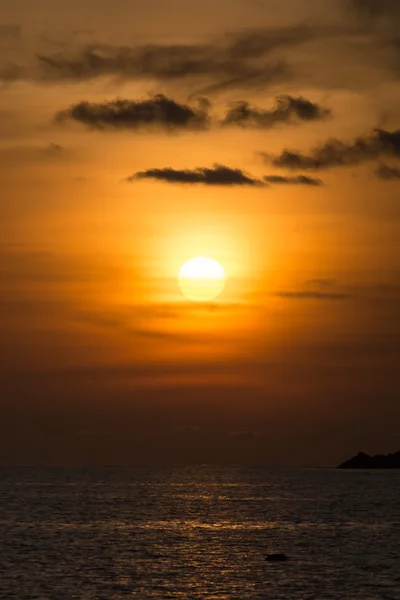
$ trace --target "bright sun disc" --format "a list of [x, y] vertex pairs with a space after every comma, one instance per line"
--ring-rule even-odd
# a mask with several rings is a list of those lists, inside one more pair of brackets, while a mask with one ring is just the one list
[[191, 259], [184, 263], [179, 272], [178, 279], [179, 286], [184, 296], [192, 301], [203, 302], [213, 300], [221, 294], [225, 286], [226, 276], [223, 268], [218, 262], [212, 259], [203, 257], [199, 257]]

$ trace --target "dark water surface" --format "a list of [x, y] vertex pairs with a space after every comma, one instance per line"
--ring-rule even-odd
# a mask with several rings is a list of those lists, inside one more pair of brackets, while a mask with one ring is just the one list
[[[400, 472], [360, 472], [325, 470], [275, 470], [259, 468], [191, 467], [161, 468], [27, 468], [0, 468], [0, 598], [10, 600], [117, 600], [131, 598], [235, 599], [240, 598], [256, 599], [325, 600], [331, 599], [362, 600], [400, 600]], [[288, 563], [268, 564], [263, 557], [268, 552], [284, 552], [292, 558]]]

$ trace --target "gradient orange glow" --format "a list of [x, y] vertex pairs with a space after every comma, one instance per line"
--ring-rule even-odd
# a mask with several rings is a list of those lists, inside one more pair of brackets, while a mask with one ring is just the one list
[[[243, 459], [307, 465], [314, 456], [311, 438], [318, 431], [321, 462], [336, 461], [337, 440], [342, 438], [346, 456], [360, 449], [383, 452], [397, 449], [398, 390], [399, 256], [400, 217], [398, 163], [399, 153], [370, 142], [377, 126], [392, 133], [399, 127], [398, 78], [391, 70], [398, 57], [387, 24], [398, 16], [355, 14], [339, 3], [223, 0], [199, 5], [192, 2], [72, 0], [66, 9], [47, 0], [36, 7], [15, 0], [2, 11], [0, 29], [1, 62], [0, 159], [1, 182], [0, 257], [1, 358], [0, 383], [0, 462], [46, 459], [54, 447], [54, 461], [84, 462], [89, 454], [81, 431], [92, 430], [95, 460], [157, 461], [164, 458], [163, 450], [147, 440], [184, 427], [198, 427], [215, 439], [239, 431], [252, 432], [264, 445], [243, 447]], [[156, 124], [115, 123], [108, 107], [119, 98], [135, 103], [152, 102], [160, 93], [183, 108], [183, 118], [197, 110], [194, 125]], [[224, 269], [211, 293], [197, 288], [198, 277], [178, 277], [184, 262], [195, 257], [210, 257]], [[298, 170], [274, 160], [300, 152]], [[298, 99], [297, 113], [283, 110], [286, 98]], [[216, 442], [215, 460], [232, 460]], [[329, 159], [332, 146], [348, 154]], [[71, 107], [86, 120], [71, 118]], [[254, 120], [242, 121], [251, 107]], [[104, 110], [101, 125], [92, 121]], [[359, 147], [367, 147], [367, 155], [360, 156]], [[203, 446], [194, 453], [202, 461]]]

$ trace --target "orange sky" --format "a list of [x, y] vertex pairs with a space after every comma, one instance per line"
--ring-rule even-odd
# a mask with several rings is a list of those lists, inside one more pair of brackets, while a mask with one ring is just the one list
[[[358, 450], [384, 452], [398, 449], [400, 296], [399, 258], [400, 118], [398, 107], [400, 9], [391, 0], [332, 0], [324, 3], [306, 0], [218, 0], [204, 2], [147, 0], [84, 1], [77, 2], [5, 0], [0, 23], [0, 324], [0, 463], [253, 462], [273, 464], [333, 464]], [[215, 303], [200, 305], [185, 301], [177, 285], [177, 274], [184, 261], [200, 254], [220, 261], [228, 275], [225, 291]], [[222, 181], [218, 165], [227, 169]]]

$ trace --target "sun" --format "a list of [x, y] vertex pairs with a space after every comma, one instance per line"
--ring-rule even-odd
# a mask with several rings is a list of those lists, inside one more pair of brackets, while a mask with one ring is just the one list
[[216, 299], [224, 290], [226, 280], [226, 276], [223, 267], [214, 259], [203, 257], [196, 257], [189, 260], [182, 265], [178, 275], [178, 281], [179, 287], [184, 296], [190, 300], [198, 302], [204, 302]]

